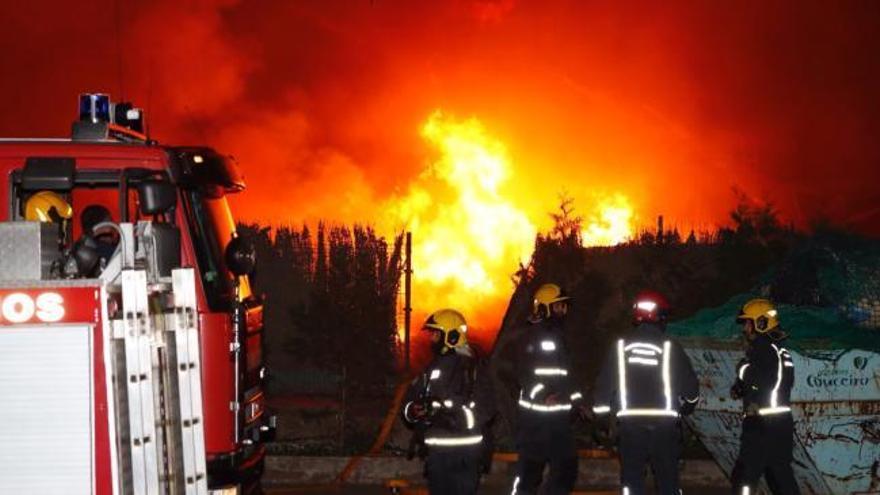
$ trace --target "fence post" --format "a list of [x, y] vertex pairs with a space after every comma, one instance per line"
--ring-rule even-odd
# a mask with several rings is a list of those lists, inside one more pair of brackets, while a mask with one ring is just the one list
[[404, 367], [406, 375], [411, 372], [411, 354], [410, 350], [411, 344], [410, 334], [411, 330], [411, 315], [412, 311], [411, 302], [412, 285], [411, 281], [412, 271], [412, 232], [406, 232], [406, 244], [405, 248], [406, 252], [405, 272], [405, 296], [404, 319]]

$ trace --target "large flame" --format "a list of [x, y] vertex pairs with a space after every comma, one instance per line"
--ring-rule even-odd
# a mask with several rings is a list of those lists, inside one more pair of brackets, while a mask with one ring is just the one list
[[[521, 263], [527, 263], [533, 249], [537, 232], [552, 227], [546, 224], [548, 215], [557, 205], [546, 203], [537, 211], [524, 211], [523, 196], [536, 193], [526, 185], [518, 183], [513, 162], [504, 143], [489, 134], [480, 121], [473, 117], [462, 121], [436, 110], [421, 127], [421, 137], [438, 153], [414, 183], [410, 184], [406, 193], [387, 202], [384, 208], [394, 226], [404, 225], [413, 232], [413, 301], [418, 316], [442, 307], [453, 307], [465, 313], [470, 321], [491, 332], [499, 324], [497, 320], [512, 291], [511, 277]], [[595, 211], [584, 216], [581, 235], [585, 245], [611, 245], [625, 241], [632, 236], [633, 210], [628, 199], [622, 194], [613, 194], [597, 202]]]
[[414, 302], [424, 312], [449, 305], [467, 313], [487, 304], [495, 304], [498, 297], [511, 291], [510, 276], [520, 262], [526, 261], [530, 255], [537, 229], [525, 212], [519, 209], [510, 189], [512, 174], [511, 164], [504, 145], [487, 134], [481, 123], [477, 119], [457, 120], [436, 110], [421, 129], [421, 136], [440, 153], [411, 187], [405, 196], [391, 201], [388, 208], [395, 220], [403, 223], [413, 232]]
[[588, 217], [586, 225], [581, 232], [582, 241], [585, 246], [611, 246], [625, 242], [632, 238], [634, 214], [628, 198], [622, 194], [618, 193], [610, 197], [600, 200], [597, 206], [597, 211]]

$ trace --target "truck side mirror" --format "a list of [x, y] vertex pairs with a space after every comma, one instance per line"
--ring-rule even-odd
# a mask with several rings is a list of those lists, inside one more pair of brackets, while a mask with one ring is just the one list
[[256, 252], [252, 243], [237, 235], [229, 241], [225, 250], [225, 261], [228, 268], [234, 275], [239, 276], [250, 275], [254, 270], [256, 263]]
[[177, 200], [176, 189], [174, 185], [166, 181], [152, 179], [148, 179], [141, 182], [137, 185], [137, 190], [141, 213], [145, 215], [157, 215], [166, 213], [176, 206]]

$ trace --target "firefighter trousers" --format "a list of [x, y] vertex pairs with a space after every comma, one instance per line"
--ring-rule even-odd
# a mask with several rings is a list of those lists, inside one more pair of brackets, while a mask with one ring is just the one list
[[543, 458], [531, 457], [520, 451], [516, 467], [516, 475], [511, 493], [515, 495], [536, 495], [543, 480], [544, 467], [549, 464], [548, 478], [541, 493], [548, 495], [557, 495], [568, 494], [573, 490], [577, 476], [577, 456], [558, 458]]
[[619, 420], [619, 448], [621, 467], [621, 487], [623, 495], [642, 495], [646, 494], [645, 483], [645, 468], [650, 463], [659, 495], [679, 495], [680, 491], [679, 487], [678, 464], [681, 452], [681, 428], [678, 419], [665, 417], [626, 417]]
[[[542, 493], [551, 495], [568, 494], [573, 490], [577, 477], [577, 456], [569, 411], [548, 413], [529, 411], [523, 411], [520, 416], [517, 433], [517, 445], [518, 459], [515, 469], [514, 487], [511, 493], [518, 495], [530, 495], [538, 493], [538, 489], [544, 480]], [[544, 468], [549, 465], [548, 479], [543, 479]]]
[[477, 491], [481, 475], [481, 449], [477, 446], [448, 446], [444, 447], [431, 447], [425, 462], [425, 476], [427, 480], [430, 495], [474, 495]]
[[762, 474], [766, 476], [767, 484], [774, 495], [799, 495], [799, 490], [792, 470], [793, 450], [793, 420], [790, 412], [767, 416], [750, 416], [743, 419], [739, 455], [732, 474], [733, 484], [733, 494], [738, 495], [755, 495]]

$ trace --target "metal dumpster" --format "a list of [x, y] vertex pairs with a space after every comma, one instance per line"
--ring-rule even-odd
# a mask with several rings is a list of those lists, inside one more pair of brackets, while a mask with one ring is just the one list
[[[880, 494], [880, 351], [880, 331], [855, 325], [838, 308], [780, 305], [781, 324], [792, 336], [786, 343], [795, 364], [796, 376], [792, 397], [796, 436], [794, 456], [795, 474], [803, 494]], [[741, 304], [752, 296], [741, 294], [719, 308], [703, 310], [690, 319], [670, 325], [669, 331], [682, 342], [700, 378], [703, 401], [696, 412], [688, 420], [690, 426], [724, 471], [730, 475], [738, 453], [742, 406], [741, 402], [730, 398], [729, 390], [735, 379], [735, 365], [744, 356], [744, 349], [734, 317]]]

